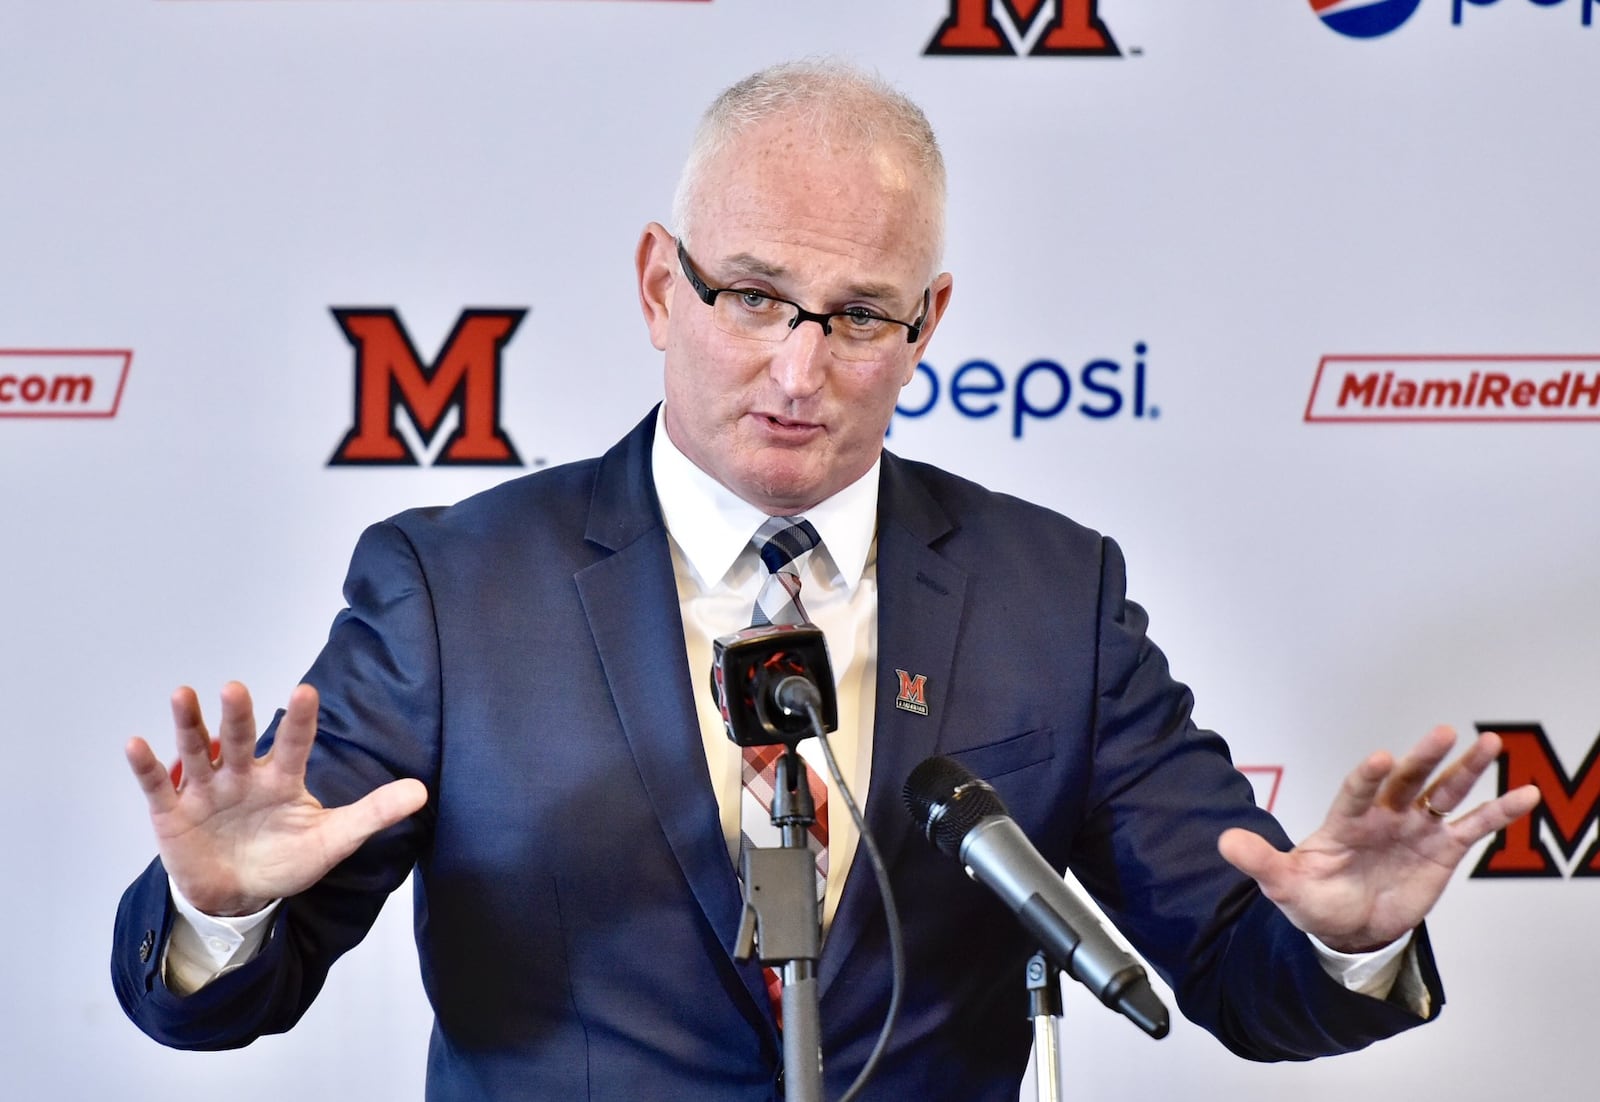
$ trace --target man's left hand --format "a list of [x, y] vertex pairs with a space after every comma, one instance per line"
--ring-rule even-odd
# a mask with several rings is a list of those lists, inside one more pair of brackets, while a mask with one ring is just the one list
[[1456, 742], [1456, 732], [1447, 726], [1434, 729], [1398, 762], [1384, 750], [1372, 754], [1347, 777], [1322, 826], [1288, 853], [1281, 852], [1260, 836], [1238, 827], [1224, 832], [1217, 843], [1223, 858], [1252, 878], [1295, 926], [1340, 952], [1357, 953], [1385, 947], [1419, 925], [1439, 899], [1459, 862], [1476, 842], [1531, 811], [1541, 798], [1533, 785], [1522, 786], [1452, 818], [1477, 781], [1501, 751], [1500, 737], [1485, 732], [1462, 756], [1433, 776]]

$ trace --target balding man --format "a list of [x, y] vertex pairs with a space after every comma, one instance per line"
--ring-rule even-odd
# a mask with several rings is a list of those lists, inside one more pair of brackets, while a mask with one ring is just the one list
[[[1189, 690], [1172, 680], [1126, 590], [1118, 547], [1061, 516], [883, 451], [892, 408], [951, 301], [952, 277], [941, 270], [945, 183], [940, 150], [921, 110], [874, 78], [834, 64], [791, 64], [758, 73], [723, 93], [704, 118], [677, 192], [673, 229], [646, 226], [636, 253], [640, 302], [652, 343], [663, 353], [665, 401], [603, 457], [522, 477], [449, 508], [408, 512], [370, 528], [358, 544], [332, 635], [257, 758], [251, 704], [243, 685], [224, 688], [217, 761], [192, 691], [174, 695], [182, 786], [139, 739], [127, 753], [149, 803], [161, 857], [127, 893], [119, 914], [113, 972], [123, 1006], [151, 1036], [178, 1047], [224, 1048], [291, 1027], [400, 882], [416, 870], [417, 947], [436, 1022], [429, 1055], [428, 1099], [768, 1099], [780, 1094], [780, 1032], [759, 965], [733, 959], [742, 903], [735, 866], [748, 808], [743, 763], [705, 689], [713, 639], [747, 626], [774, 579], [826, 634], [838, 685], [837, 757], [885, 857], [905, 924], [907, 985], [901, 1021], [874, 1081], [874, 1098], [1015, 1100], [1029, 1047], [1021, 974], [1033, 946], [1006, 910], [912, 833], [899, 790], [920, 760], [949, 754], [995, 785], [1030, 838], [1057, 868], [1071, 867], [1176, 992], [1184, 1012], [1244, 1056], [1298, 1059], [1357, 1048], [1431, 1017], [1442, 1000], [1420, 925], [1469, 845], [1533, 806], [1526, 790], [1449, 818], [1498, 751], [1491, 735], [1445, 766], [1452, 735], [1435, 731], [1397, 762], [1377, 753], [1351, 773], [1323, 828], [1295, 848], [1253, 799], [1218, 737], [1191, 723]], [[835, 813], [819, 869], [825, 938], [818, 974], [829, 1095], [850, 1084], [874, 1044], [890, 995], [885, 919], [853, 825]]]

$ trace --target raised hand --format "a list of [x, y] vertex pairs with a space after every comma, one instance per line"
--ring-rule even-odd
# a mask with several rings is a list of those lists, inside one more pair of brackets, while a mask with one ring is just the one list
[[1322, 826], [1288, 853], [1280, 852], [1258, 835], [1235, 827], [1219, 838], [1221, 856], [1255, 880], [1295, 926], [1339, 951], [1358, 952], [1384, 947], [1418, 926], [1437, 902], [1460, 860], [1476, 842], [1532, 810], [1540, 800], [1536, 787], [1517, 788], [1451, 819], [1481, 775], [1500, 753], [1500, 737], [1486, 732], [1461, 756], [1429, 781], [1455, 744], [1456, 733], [1446, 726], [1434, 729], [1398, 762], [1382, 750], [1371, 755], [1347, 777]]
[[221, 690], [222, 714], [218, 732], [220, 756], [213, 761], [210, 738], [194, 690], [184, 687], [174, 693], [171, 702], [183, 778], [178, 786], [144, 739], [132, 738], [125, 748], [126, 757], [145, 795], [162, 862], [180, 892], [202, 912], [217, 915], [246, 915], [308, 888], [375, 833], [418, 811], [427, 801], [426, 787], [416, 779], [393, 780], [346, 807], [326, 809], [304, 787], [306, 764], [316, 733], [318, 698], [315, 688], [303, 684], [294, 689], [269, 754], [255, 758], [256, 728], [250, 696], [244, 685], [232, 681]]

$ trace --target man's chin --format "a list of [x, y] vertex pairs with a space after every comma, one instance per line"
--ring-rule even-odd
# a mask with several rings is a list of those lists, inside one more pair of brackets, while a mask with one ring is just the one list
[[731, 489], [745, 501], [773, 515], [793, 515], [813, 506], [831, 494], [826, 482], [811, 464], [779, 463], [762, 464], [758, 469], [746, 473]]

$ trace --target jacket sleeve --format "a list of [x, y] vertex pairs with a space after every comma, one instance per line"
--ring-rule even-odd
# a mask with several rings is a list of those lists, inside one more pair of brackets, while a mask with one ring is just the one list
[[[155, 1040], [178, 1049], [225, 1049], [246, 1045], [260, 1035], [285, 1031], [297, 1022], [321, 988], [333, 963], [366, 935], [389, 894], [403, 882], [430, 840], [433, 812], [430, 806], [374, 837], [307, 891], [284, 902], [257, 957], [186, 997], [167, 989], [160, 968], [174, 916], [161, 861], [154, 861], [122, 897], [115, 924], [111, 969], [116, 997], [132, 1021]], [[441, 710], [437, 647], [432, 602], [424, 573], [412, 546], [398, 527], [387, 522], [369, 528], [358, 544], [345, 583], [346, 608], [336, 617], [326, 645], [305, 679], [320, 692], [319, 731], [307, 768], [307, 788], [326, 806], [343, 806], [394, 778], [415, 777], [436, 792]], [[270, 751], [281, 711], [258, 745], [258, 756]]]
[[[1255, 806], [1250, 783], [1234, 768], [1224, 741], [1193, 723], [1191, 692], [1171, 677], [1165, 658], [1148, 638], [1146, 612], [1127, 598], [1123, 557], [1113, 541], [1102, 541], [1094, 729], [1094, 779], [1085, 822], [1074, 847], [1073, 869], [1132, 942], [1172, 986], [1185, 1015], [1211, 1032], [1235, 1053], [1256, 1060], [1302, 1059], [1353, 1050], [1419, 1024], [1424, 1020], [1398, 1005], [1349, 991], [1325, 972], [1310, 941], [1249, 880], [1221, 859], [1215, 843], [1233, 825], [1256, 831], [1284, 851], [1292, 845], [1273, 816]], [[1435, 1009], [1444, 999], [1425, 932], [1419, 931], [1414, 945]]]

